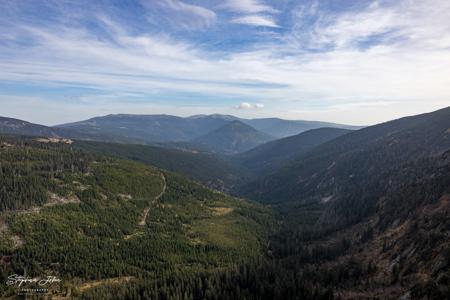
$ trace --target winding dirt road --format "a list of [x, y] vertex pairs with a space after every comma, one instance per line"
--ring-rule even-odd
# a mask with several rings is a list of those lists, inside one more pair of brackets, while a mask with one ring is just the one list
[[[162, 197], [166, 190], [167, 185], [165, 175], [162, 173], [160, 174], [163, 181], [163, 187], [161, 193], [159, 194], [153, 199], [152, 204], [154, 204]], [[138, 224], [140, 226], [144, 226], [146, 223], [146, 219], [150, 210], [151, 206], [150, 206], [146, 208], [145, 208], [143, 212], [142, 216]]]

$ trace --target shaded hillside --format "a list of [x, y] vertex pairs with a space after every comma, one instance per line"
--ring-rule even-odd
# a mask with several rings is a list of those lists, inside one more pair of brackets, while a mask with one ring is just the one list
[[232, 122], [203, 136], [193, 140], [192, 143], [202, 145], [200, 146], [205, 146], [214, 152], [226, 154], [231, 154], [241, 152], [248, 150], [273, 139], [273, 138], [268, 135], [258, 131], [255, 129], [239, 121], [232, 121]]
[[[406, 299], [447, 299], [450, 292], [450, 241], [448, 237], [450, 230], [450, 150], [442, 154], [420, 159], [413, 163], [403, 164], [396, 173], [385, 174], [389, 183], [378, 200], [376, 210], [362, 219], [353, 206], [355, 202], [336, 200], [342, 202], [317, 202], [303, 203], [295, 202], [283, 203], [276, 206], [281, 216], [282, 230], [272, 240], [272, 252], [283, 267], [283, 272], [288, 273], [301, 269], [305, 280], [313, 280], [324, 289], [333, 288], [335, 297], [346, 299], [398, 299], [402, 297]], [[336, 216], [353, 220], [350, 226], [335, 225]], [[366, 188], [374, 192], [369, 184]]]
[[311, 150], [321, 144], [343, 135], [352, 132], [350, 130], [335, 128], [321, 128], [307, 131], [297, 135], [269, 142], [252, 149], [246, 152], [235, 155], [231, 158], [237, 163], [249, 169], [260, 176], [276, 170], [296, 157]]
[[[272, 204], [280, 213], [282, 229], [272, 240], [272, 252], [282, 266], [284, 273], [295, 273], [304, 280], [313, 280], [324, 289], [333, 287], [335, 296], [345, 299], [399, 299], [447, 299], [450, 292], [450, 242], [448, 238], [450, 225], [450, 107], [435, 112], [396, 120], [347, 134], [317, 147], [272, 175], [246, 186], [246, 194]], [[296, 270], [302, 270], [299, 276]]]
[[[32, 139], [1, 137], [0, 155], [2, 183], [0, 198], [2, 205], [0, 212], [0, 278], [6, 278], [9, 274], [25, 272], [29, 275], [51, 274], [63, 279], [62, 283], [51, 287], [64, 295], [70, 293], [76, 297], [88, 292], [93, 288], [113, 282], [123, 283], [144, 280], [152, 286], [167, 274], [176, 274], [182, 278], [201, 272], [224, 270], [241, 261], [258, 257], [265, 252], [266, 239], [265, 226], [272, 226], [270, 213], [259, 205], [230, 197], [208, 189], [172, 173], [137, 163], [85, 153], [63, 143], [42, 143]], [[13, 287], [1, 285], [0, 294], [2, 298], [16, 294]]]
[[133, 160], [156, 166], [164, 169], [179, 173], [204, 184], [209, 187], [223, 191], [227, 191], [239, 183], [246, 180], [248, 176], [246, 170], [236, 165], [225, 161], [221, 158], [211, 153], [204, 153], [193, 151], [170, 149], [158, 147], [141, 145], [132, 145], [76, 141], [74, 146], [83, 150], [100, 154], [115, 156], [121, 158]]
[[[367, 208], [374, 208], [376, 194], [384, 190], [383, 186], [388, 186], [386, 174], [397, 171], [402, 164], [413, 161], [423, 156], [428, 156], [441, 153], [450, 147], [450, 107], [432, 113], [409, 117], [365, 128], [342, 136], [334, 140], [321, 145], [311, 152], [305, 154], [271, 176], [255, 182], [247, 187], [247, 195], [269, 202], [298, 201], [305, 202], [311, 200], [320, 201], [328, 198], [339, 204], [341, 198], [348, 194], [358, 202], [364, 203]], [[371, 197], [371, 201], [362, 201], [361, 196]], [[367, 189], [368, 185], [379, 191], [375, 193]]]
[[282, 138], [295, 135], [309, 130], [327, 127], [332, 128], [339, 128], [352, 130], [356, 130], [362, 128], [361, 126], [352, 126], [348, 125], [331, 123], [327, 122], [314, 121], [292, 120], [285, 120], [277, 118], [264, 118], [260, 119], [241, 120], [245, 123], [249, 125], [262, 132], [264, 132], [270, 135], [278, 138]]

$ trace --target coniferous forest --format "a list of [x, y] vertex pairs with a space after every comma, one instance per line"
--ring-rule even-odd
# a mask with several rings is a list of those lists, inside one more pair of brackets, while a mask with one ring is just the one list
[[[450, 251], [448, 235], [450, 231], [450, 145], [448, 109], [434, 113], [397, 121], [341, 135], [293, 158], [286, 158], [286, 165], [271, 175], [258, 178], [249, 168], [239, 186], [234, 182], [229, 194], [207, 187], [210, 182], [195, 175], [199, 170], [181, 166], [187, 158], [181, 150], [129, 145], [133, 157], [126, 157], [127, 146], [101, 143], [7, 135], [1, 136], [0, 159], [1, 192], [0, 232], [1, 280], [6, 282], [12, 273], [36, 278], [45, 274], [63, 279], [40, 296], [85, 299], [388, 299], [400, 297], [407, 299], [447, 299], [450, 294]], [[2, 298], [14, 298], [18, 292], [16, 285], [1, 285]], [[220, 160], [220, 165], [230, 163], [228, 171], [213, 175], [228, 177], [237, 164], [232, 156]], [[160, 166], [167, 165], [170, 171], [153, 166], [159, 150], [166, 155]], [[203, 161], [211, 164], [206, 170], [213, 168], [214, 155]], [[278, 184], [285, 188], [277, 197]], [[294, 186], [290, 181], [291, 177], [298, 178]], [[255, 152], [264, 156], [264, 149]], [[423, 146], [413, 147], [414, 141]]]

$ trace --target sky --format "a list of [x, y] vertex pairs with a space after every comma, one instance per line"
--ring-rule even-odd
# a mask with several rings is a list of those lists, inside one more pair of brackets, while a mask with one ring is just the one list
[[359, 125], [369, 125], [408, 115], [432, 111], [450, 105], [450, 0], [393, 0], [387, 1], [345, 0], [122, 0], [0, 0], [0, 115], [50, 125], [81, 120], [96, 116], [116, 113], [189, 115], [218, 113], [250, 118], [275, 117], [290, 119], [317, 120]]

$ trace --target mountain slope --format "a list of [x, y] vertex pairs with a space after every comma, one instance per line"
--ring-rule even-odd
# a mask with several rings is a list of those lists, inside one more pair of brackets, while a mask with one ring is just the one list
[[10, 118], [0, 117], [0, 133], [5, 134], [12, 134], [36, 136], [58, 137], [58, 132], [50, 127], [31, 123], [22, 120]]
[[345, 135], [317, 147], [314, 151], [305, 154], [271, 176], [257, 181], [247, 186], [244, 190], [244, 194], [257, 199], [272, 202], [298, 201], [302, 202], [315, 201], [330, 201], [338, 206], [351, 206], [356, 213], [353, 217], [346, 216], [349, 220], [361, 216], [366, 215], [373, 211], [379, 198], [390, 184], [388, 175], [401, 171], [401, 167], [405, 164], [411, 163], [420, 158], [436, 155], [450, 148], [450, 107], [432, 113], [409, 117], [365, 128]]
[[[450, 230], [450, 150], [440, 154], [429, 156], [398, 166], [397, 172], [390, 171], [383, 174], [384, 180], [378, 187], [369, 178], [360, 188], [368, 193], [361, 193], [354, 185], [349, 188], [354, 193], [335, 200], [327, 198], [322, 201], [301, 202], [302, 194], [298, 194], [297, 201], [280, 203], [274, 206], [280, 211], [282, 229], [271, 242], [273, 255], [279, 258], [286, 272], [302, 269], [305, 281], [312, 276], [320, 286], [334, 288], [334, 297], [348, 299], [447, 299], [450, 292], [450, 241], [448, 237]], [[376, 210], [364, 211], [364, 201], [370, 206], [370, 193], [377, 198]], [[343, 224], [342, 219], [352, 221]], [[320, 186], [315, 187], [320, 194]]]
[[277, 118], [262, 118], [260, 119], [241, 120], [245, 123], [260, 131], [268, 134], [275, 137], [280, 138], [296, 135], [305, 131], [315, 129], [328, 127], [329, 128], [339, 128], [352, 130], [356, 130], [362, 128], [361, 126], [354, 126], [324, 122], [314, 121], [292, 120], [285, 120]]
[[239, 166], [224, 160], [219, 156], [209, 153], [203, 153], [194, 151], [170, 149], [159, 147], [143, 145], [116, 144], [108, 143], [75, 141], [74, 147], [90, 152], [138, 161], [181, 174], [189, 178], [200, 182], [211, 188], [223, 191], [227, 191], [231, 189], [239, 183], [246, 180], [248, 176], [247, 171]]
[[[217, 269], [224, 270], [243, 260], [259, 257], [265, 250], [266, 231], [262, 224], [270, 224], [271, 214], [259, 205], [215, 192], [175, 174], [138, 163], [89, 154], [64, 143], [44, 143], [32, 138], [0, 137], [0, 161], [2, 165], [0, 199], [0, 277], [4, 278], [15, 273], [37, 276], [41, 274], [50, 274], [62, 279], [64, 284], [51, 286], [59, 291], [59, 295], [81, 294], [96, 286], [106, 285], [111, 282], [125, 282], [129, 284], [138, 280], [144, 280], [152, 285], [166, 274], [176, 274], [181, 277]], [[0, 295], [7, 298], [16, 293], [13, 286], [1, 285]]]
[[287, 273], [302, 269], [303, 280], [313, 277], [319, 286], [333, 288], [335, 297], [346, 299], [447, 299], [449, 294], [450, 262], [450, 200], [450, 107], [435, 112], [401, 119], [370, 127], [344, 135], [321, 145], [290, 163], [272, 175], [247, 185], [244, 195], [268, 202], [279, 212], [282, 228], [271, 242], [273, 255], [278, 258]]
[[309, 151], [314, 148], [323, 143], [331, 140], [340, 136], [351, 132], [351, 130], [335, 128], [321, 128], [317, 129], [309, 130], [297, 135], [269, 142], [252, 149], [246, 152], [235, 155], [233, 158], [237, 163], [260, 175], [279, 169], [284, 164], [298, 156]]
[[218, 153], [231, 154], [245, 151], [264, 143], [273, 139], [273, 138], [268, 135], [258, 131], [255, 129], [239, 121], [232, 121], [232, 122], [201, 137], [194, 139], [192, 143], [201, 145], [207, 147], [213, 151]]
[[31, 123], [23, 120], [1, 117], [0, 118], [0, 134], [8, 134], [29, 136], [52, 137], [71, 139], [93, 140], [102, 141], [106, 141], [124, 143], [142, 143], [142, 140], [141, 140], [113, 135], [101, 134], [94, 132], [79, 131], [71, 128], [57, 128]]

